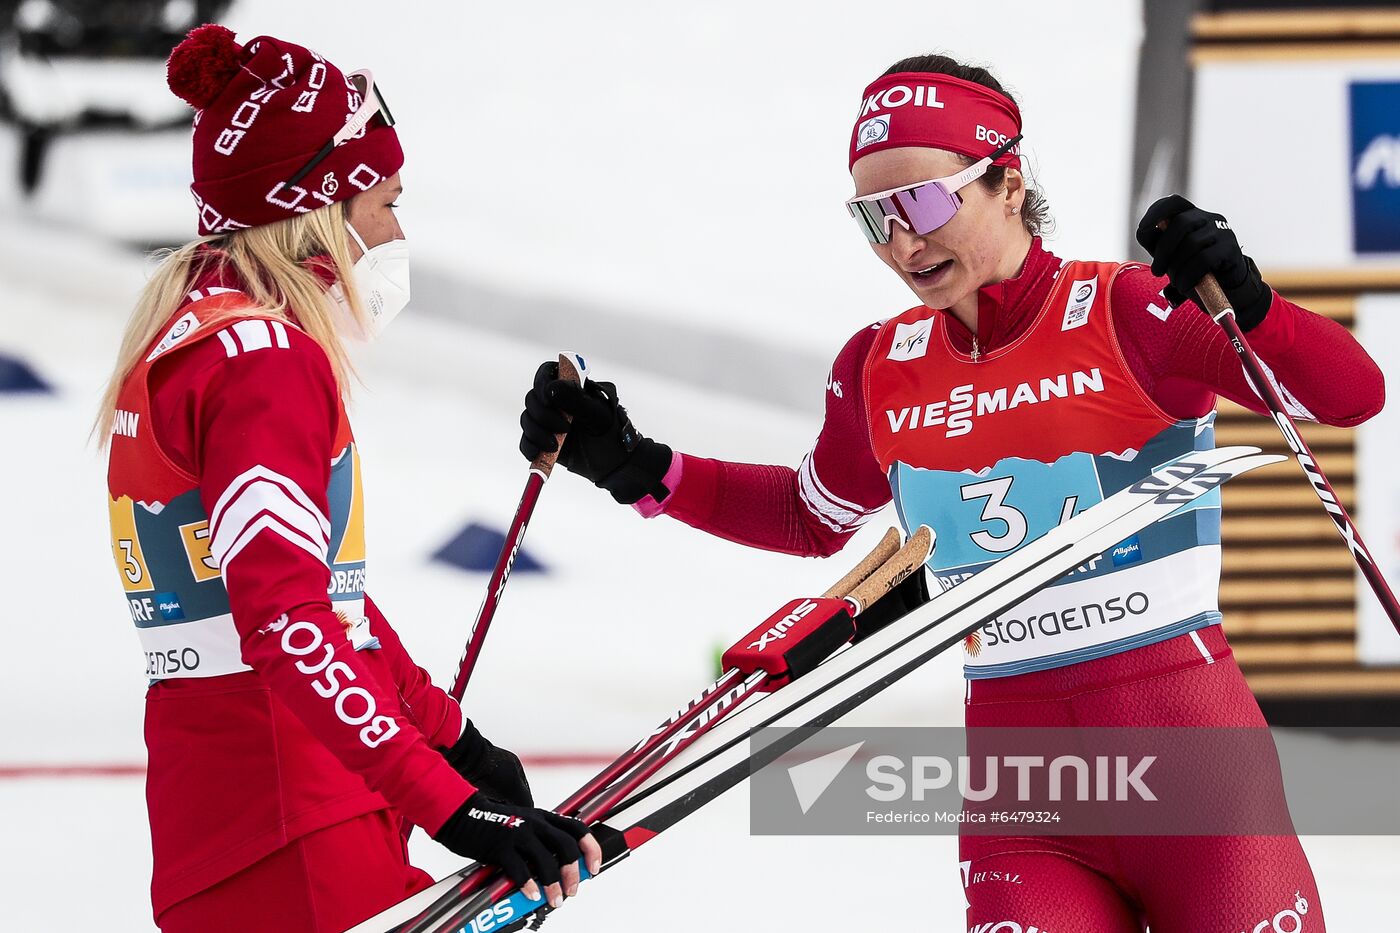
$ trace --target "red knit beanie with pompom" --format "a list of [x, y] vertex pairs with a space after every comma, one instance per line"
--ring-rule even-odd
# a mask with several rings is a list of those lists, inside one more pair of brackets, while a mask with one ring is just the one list
[[340, 69], [310, 49], [263, 35], [240, 47], [231, 30], [213, 23], [197, 27], [173, 50], [166, 67], [169, 88], [198, 111], [194, 117], [192, 190], [199, 212], [199, 234], [215, 234], [277, 221], [349, 198], [398, 172], [404, 156], [394, 129], [377, 120], [337, 147], [295, 186], [284, 184], [342, 129], [363, 102], [360, 92]]

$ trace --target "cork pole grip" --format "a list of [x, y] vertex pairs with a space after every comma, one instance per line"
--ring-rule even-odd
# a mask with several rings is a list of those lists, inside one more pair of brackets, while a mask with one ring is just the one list
[[858, 585], [846, 598], [853, 603], [857, 615], [889, 592], [911, 574], [923, 566], [932, 551], [933, 535], [929, 526], [920, 526], [899, 551], [869, 577]]
[[1205, 308], [1212, 318], [1218, 321], [1226, 314], [1233, 315], [1233, 310], [1230, 305], [1230, 301], [1213, 275], [1207, 274], [1196, 287], [1197, 295], [1204, 304]]
[[[555, 451], [542, 451], [531, 464], [531, 469], [538, 472], [545, 478], [549, 477], [556, 462], [565, 440], [566, 434], [557, 434], [556, 438], [557, 446]], [[571, 359], [562, 353], [558, 358], [559, 378], [577, 384], [581, 384], [581, 376]], [[572, 418], [565, 414], [566, 421]]]
[[[1230, 301], [1214, 276], [1208, 273], [1202, 279], [1195, 287], [1195, 291], [1200, 301], [1212, 318], [1218, 321], [1227, 313], [1233, 316], [1233, 310], [1230, 305]], [[1170, 223], [1165, 219], [1158, 222], [1157, 229], [1165, 231]]]
[[900, 534], [896, 528], [890, 527], [874, 550], [823, 594], [823, 598], [845, 598], [863, 581], [897, 552], [900, 545]]

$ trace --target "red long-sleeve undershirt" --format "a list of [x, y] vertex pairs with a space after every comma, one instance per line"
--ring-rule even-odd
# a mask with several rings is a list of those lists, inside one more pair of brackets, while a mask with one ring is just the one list
[[[229, 356], [222, 341], [209, 338], [169, 356], [151, 375], [151, 417], [164, 452], [198, 479], [201, 499], [211, 519], [212, 540], [236, 537], [247, 541], [219, 559], [244, 662], [341, 762], [416, 824], [434, 833], [474, 790], [435, 749], [455, 742], [462, 725], [460, 708], [412, 660], [379, 609], [366, 597], [365, 610], [380, 648], [356, 651], [327, 596], [330, 571], [326, 561], [298, 540], [328, 514], [327, 491], [338, 416], [337, 384], [325, 352], [305, 332], [286, 326], [287, 342]], [[297, 661], [314, 662], [325, 672], [339, 664], [339, 682], [370, 692], [377, 711], [399, 726], [392, 738], [370, 746], [361, 736], [361, 728], [337, 715], [336, 704], [314, 688], [312, 677], [298, 669]], [[323, 665], [320, 648], [311, 659], [287, 653], [278, 632], [300, 621], [314, 626], [333, 653]], [[289, 495], [261, 504], [264, 521], [237, 505], [252, 476], [271, 476]], [[221, 522], [242, 522], [251, 515], [247, 528], [225, 536]]]
[[[676, 453], [667, 482], [672, 494], [650, 514], [663, 513], [712, 534], [753, 547], [804, 556], [828, 556], [840, 549], [859, 526], [892, 498], [888, 483], [872, 451], [861, 374], [879, 327], [875, 324], [854, 334], [835, 359], [828, 382], [825, 419], [815, 444], [798, 468], [722, 461]], [[1262, 415], [1268, 411], [1251, 387], [1224, 331], [1191, 302], [1173, 309], [1162, 292], [1168, 282], [1136, 263], [1125, 268], [1115, 280], [1109, 297], [1112, 320], [1128, 369], [1161, 409], [1179, 419], [1199, 418], [1213, 409], [1218, 394]], [[1250, 344], [1283, 387], [1296, 416], [1335, 426], [1356, 426], [1378, 413], [1384, 402], [1384, 379], [1377, 365], [1343, 326], [1275, 295], [1264, 321], [1249, 333]], [[1049, 294], [1062, 263], [1035, 239], [1019, 276], [980, 290], [978, 345], [985, 351], [1012, 341], [1026, 329]], [[971, 333], [950, 314], [950, 336], [963, 352], [971, 351]]]

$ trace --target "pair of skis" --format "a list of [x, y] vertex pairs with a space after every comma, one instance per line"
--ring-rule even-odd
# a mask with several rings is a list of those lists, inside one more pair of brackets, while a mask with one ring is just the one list
[[[588, 821], [604, 850], [604, 871], [759, 768], [796, 747], [804, 737], [794, 731], [756, 751], [747, 742], [752, 729], [827, 726], [955, 644], [988, 619], [1011, 608], [1080, 565], [1238, 475], [1283, 460], [1250, 447], [1231, 447], [1195, 453], [1168, 465], [1074, 517], [995, 564], [855, 644], [847, 644], [830, 601], [846, 595], [869, 599], [863, 609], [898, 582], [898, 564], [921, 547], [912, 540], [892, 558], [879, 558], [895, 542], [889, 536], [863, 565], [877, 562], [876, 574], [889, 568], [888, 583], [860, 589], [864, 571], [858, 568], [821, 600], [794, 601], [725, 654], [737, 664], [653, 733], [573, 794], [559, 809]], [[485, 866], [474, 864], [355, 928], [355, 933], [488, 933], [540, 918], [549, 910], [544, 901], [531, 901]], [[764, 654], [763, 634], [779, 628], [786, 638], [768, 637], [784, 649]], [[787, 622], [805, 603], [816, 603], [800, 619]], [[808, 652], [794, 650], [811, 639]]]
[[[897, 530], [890, 529], [872, 553], [819, 599], [800, 599], [788, 603], [724, 653], [724, 673], [637, 744], [625, 752], [554, 809], [589, 824], [605, 819], [617, 803], [639, 788], [653, 774], [754, 695], [774, 690], [806, 673], [855, 636], [855, 617], [921, 567], [933, 550], [932, 530], [922, 526], [901, 548]], [[514, 886], [492, 869], [478, 864], [419, 916], [398, 928], [405, 933], [442, 929], [471, 929], [472, 907], [454, 909], [450, 905], [466, 903], [474, 894], [491, 903], [510, 896]], [[608, 844], [604, 850], [605, 858], [619, 846]], [[515, 900], [527, 903], [521, 893]]]

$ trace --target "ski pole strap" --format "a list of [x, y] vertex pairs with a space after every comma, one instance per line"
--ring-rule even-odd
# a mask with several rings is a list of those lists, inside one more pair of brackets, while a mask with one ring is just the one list
[[769, 675], [768, 687], [782, 686], [810, 671], [853, 637], [856, 628], [846, 600], [822, 597], [792, 600], [724, 652], [721, 665], [726, 669], [737, 669], [745, 676], [761, 670]]

